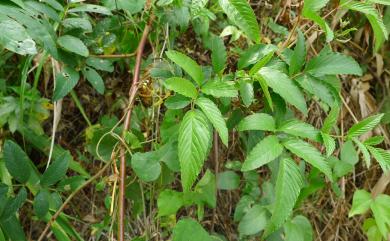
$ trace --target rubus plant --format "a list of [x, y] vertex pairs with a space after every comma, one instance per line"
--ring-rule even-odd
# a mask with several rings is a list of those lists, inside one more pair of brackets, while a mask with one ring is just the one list
[[[346, 53], [338, 52], [332, 41], [344, 42], [367, 20], [373, 32], [372, 52], [380, 50], [388, 35], [386, 26], [379, 10], [390, 3], [386, 0], [342, 1], [332, 4], [325, 0], [298, 0], [293, 27], [288, 29], [271, 20], [266, 24], [268, 31], [262, 31], [258, 23], [259, 14], [247, 0], [102, 0], [100, 6], [92, 1], [27, 0], [5, 0], [0, 3], [0, 124], [2, 137], [0, 141], [0, 240], [44, 240], [52, 234], [56, 240], [148, 240], [200, 241], [215, 240], [268, 240], [307, 241], [314, 240], [311, 221], [302, 210], [306, 202], [312, 201], [314, 195], [327, 186], [340, 198], [345, 194], [341, 186], [346, 176], [353, 172], [360, 159], [368, 169], [375, 160], [383, 171], [382, 187], [371, 192], [361, 189], [354, 193], [350, 216], [372, 212], [372, 217], [366, 218], [362, 227], [370, 241], [388, 240], [390, 229], [390, 197], [382, 192], [389, 181], [390, 153], [383, 148], [384, 137], [372, 134], [384, 115], [379, 113], [358, 120], [346, 131], [339, 127], [340, 111], [350, 110], [342, 94], [343, 82], [348, 76], [361, 77], [367, 70]], [[104, 208], [98, 219], [91, 215], [83, 218], [68, 207], [83, 188], [93, 183]], [[228, 191], [237, 192], [239, 198], [232, 213], [227, 215], [236, 230], [233, 238], [217, 228], [218, 199]], [[61, 124], [62, 116], [73, 105], [81, 116], [85, 126], [74, 125], [75, 132], [83, 132], [83, 144], [76, 135], [64, 149], [57, 135], [67, 130]], [[24, 227], [25, 221], [43, 224], [37, 234], [26, 235]], [[312, 106], [317, 106], [326, 117], [312, 125], [308, 118], [312, 113]], [[87, 223], [88, 236], [81, 233], [79, 226]], [[318, 33], [315, 39], [306, 37], [313, 29]], [[327, 19], [335, 11], [334, 21], [330, 27]], [[128, 67], [134, 81], [127, 83]], [[353, 16], [365, 16], [355, 25]], [[128, 101], [123, 91], [130, 85]], [[330, 6], [332, 10], [323, 16], [323, 10]], [[320, 48], [311, 44], [317, 40]]]

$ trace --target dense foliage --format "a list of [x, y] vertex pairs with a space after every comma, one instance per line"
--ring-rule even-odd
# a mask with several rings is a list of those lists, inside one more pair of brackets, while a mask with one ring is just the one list
[[[389, 0], [320, 0], [286, 1], [204, 0], [111, 0], [93, 1], [71, 0], [1, 0], [0, 8], [0, 240], [163, 240], [186, 241], [226, 240], [309, 241], [322, 236], [307, 209], [310, 205], [315, 215], [321, 216], [323, 211], [313, 208], [319, 199], [338, 199], [351, 218], [361, 214], [358, 234], [348, 236], [348, 240], [387, 241], [390, 235], [390, 196], [385, 194], [390, 166], [390, 152], [385, 149], [389, 143], [386, 127], [390, 115], [377, 109], [356, 117], [342, 90], [350, 78], [363, 79], [371, 70], [370, 63], [361, 59], [349, 49], [353, 37], [366, 30], [366, 54], [381, 59], [378, 53], [386, 48], [390, 15], [386, 9]], [[378, 181], [374, 180], [370, 188], [357, 184], [346, 191], [346, 180], [357, 177], [356, 170], [374, 170], [384, 174]], [[337, 218], [338, 206], [330, 212]], [[352, 118], [354, 124], [346, 123], [345, 118]]]

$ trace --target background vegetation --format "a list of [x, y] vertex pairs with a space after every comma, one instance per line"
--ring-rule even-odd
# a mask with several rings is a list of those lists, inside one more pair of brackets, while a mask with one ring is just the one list
[[228, 240], [306, 241], [317, 240], [390, 240], [390, 198], [388, 191], [390, 161], [388, 125], [390, 121], [390, 84], [388, 35], [390, 20], [390, 0], [270, 0], [104, 0], [100, 1], [68, 0], [1, 0], [0, 8], [0, 241], [5, 240], [164, 240], [187, 241]]

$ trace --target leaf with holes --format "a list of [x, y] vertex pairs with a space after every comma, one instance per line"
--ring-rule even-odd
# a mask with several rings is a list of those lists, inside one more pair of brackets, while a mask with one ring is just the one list
[[59, 73], [56, 74], [55, 83], [56, 81], [56, 83], [53, 96], [53, 100], [56, 101], [63, 98], [64, 97], [75, 87], [78, 82], [79, 78], [79, 73], [69, 67], [64, 67], [63, 71]]

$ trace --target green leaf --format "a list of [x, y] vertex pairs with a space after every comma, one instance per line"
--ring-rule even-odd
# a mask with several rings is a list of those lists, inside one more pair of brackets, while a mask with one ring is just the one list
[[251, 150], [243, 164], [241, 170], [244, 171], [248, 171], [253, 170], [266, 164], [272, 161], [278, 157], [279, 156], [280, 156], [283, 151], [283, 147], [279, 142], [278, 138], [274, 135], [270, 135], [266, 137], [261, 141]]
[[49, 207], [50, 193], [45, 189], [41, 189], [35, 197], [34, 199], [33, 206], [34, 211], [38, 218], [42, 219], [43, 218], [44, 218], [49, 211]]
[[225, 82], [219, 81], [208, 81], [208, 82], [204, 84], [201, 88], [202, 92], [208, 95], [211, 95], [215, 97], [236, 97], [238, 94], [238, 92], [234, 85], [235, 85], [233, 81], [223, 81]]
[[350, 74], [361, 76], [363, 72], [359, 65], [352, 57], [344, 55], [339, 53], [333, 52], [327, 51], [329, 50], [323, 49], [319, 55], [311, 59], [308, 63], [305, 70], [308, 73], [318, 77], [326, 75]]
[[258, 233], [263, 230], [266, 226], [268, 221], [268, 218], [266, 209], [262, 206], [258, 205], [255, 205], [249, 209], [240, 222], [238, 228], [239, 233], [242, 235], [253, 235]]
[[322, 129], [320, 130], [324, 133], [329, 134], [331, 130], [337, 123], [338, 118], [340, 110], [340, 108], [336, 105], [334, 105], [331, 109], [327, 117], [325, 118]]
[[275, 195], [275, 203], [273, 209], [271, 218], [264, 235], [267, 236], [275, 231], [281, 227], [292, 212], [299, 195], [304, 183], [304, 180], [300, 169], [294, 161], [288, 158], [287, 158], [280, 161], [279, 169], [277, 178], [276, 182]]
[[384, 137], [382, 136], [375, 136], [371, 137], [365, 140], [363, 143], [365, 145], [373, 146], [381, 144], [384, 140]]
[[24, 55], [29, 54], [33, 55], [37, 53], [36, 45], [33, 39], [29, 35], [24, 27], [16, 21], [11, 19], [0, 21], [0, 32], [2, 33], [0, 36], [0, 45], [9, 50], [18, 54]]
[[298, 34], [297, 42], [292, 55], [291, 57], [289, 69], [289, 75], [292, 76], [299, 72], [302, 68], [305, 63], [306, 54], [306, 50], [305, 39], [302, 32], [299, 29]]
[[252, 76], [258, 72], [259, 70], [270, 62], [274, 55], [274, 51], [272, 51], [262, 58], [250, 69], [249, 74], [251, 76]]
[[177, 51], [171, 50], [167, 51], [166, 50], [166, 54], [169, 59], [182, 68], [185, 72], [189, 74], [194, 81], [199, 85], [201, 85], [203, 81], [204, 78], [202, 70], [200, 66], [193, 60], [189, 57], [184, 54]]
[[13, 215], [12, 217], [7, 220], [0, 220], [0, 224], [2, 229], [10, 240], [21, 241], [27, 241], [26, 237], [21, 224], [17, 218], [16, 215]]
[[[255, 64], [260, 60], [260, 61], [265, 58], [267, 57], [265, 56], [272, 54], [272, 57], [274, 52], [278, 50], [278, 48], [274, 45], [270, 44], [266, 45], [262, 44], [257, 44], [250, 47], [242, 53], [238, 61], [237, 66], [240, 70], [250, 65]], [[254, 70], [251, 72], [255, 72]]]
[[97, 72], [97, 71], [92, 68], [88, 67], [85, 67], [82, 71], [84, 76], [85, 76], [88, 81], [94, 88], [99, 94], [104, 94], [105, 89], [104, 82], [100, 75]]
[[254, 100], [254, 96], [253, 83], [249, 83], [245, 80], [240, 80], [239, 83], [240, 88], [239, 90], [242, 101], [245, 106], [248, 107], [251, 105]]
[[225, 190], [233, 190], [239, 188], [240, 182], [240, 176], [236, 173], [232, 171], [227, 171], [219, 173], [218, 172], [217, 181], [217, 185], [218, 189]]
[[324, 145], [326, 149], [326, 156], [328, 157], [332, 155], [336, 147], [336, 144], [334, 139], [328, 134], [321, 132], [321, 135]]
[[296, 80], [300, 86], [314, 97], [318, 98], [320, 100], [331, 107], [336, 101], [336, 97], [334, 92], [336, 92], [332, 87], [324, 81], [310, 75], [305, 74], [300, 76], [296, 79]]
[[388, 239], [390, 220], [390, 196], [383, 194], [379, 194], [374, 200], [371, 204], [370, 207], [378, 227], [384, 239]]
[[27, 192], [25, 188], [23, 186], [19, 191], [17, 195], [13, 198], [12, 199], [8, 199], [7, 203], [5, 205], [4, 210], [0, 217], [2, 221], [5, 221], [11, 219], [15, 214], [21, 208], [25, 202], [27, 198]]
[[286, 148], [293, 153], [299, 157], [303, 159], [322, 172], [332, 181], [333, 180], [332, 176], [332, 172], [328, 162], [326, 160], [317, 149], [310, 144], [299, 139], [292, 139], [283, 143]]
[[390, 169], [390, 152], [387, 151], [380, 148], [376, 148], [369, 146], [367, 146], [367, 148], [370, 152], [371, 154], [377, 161], [380, 165], [382, 169], [385, 173], [389, 171]]
[[91, 33], [92, 31], [92, 26], [89, 20], [85, 18], [68, 18], [64, 20], [63, 19], [62, 24], [63, 26], [68, 29], [80, 29], [84, 31], [86, 33]]
[[357, 152], [351, 140], [349, 140], [345, 142], [341, 148], [340, 155], [341, 161], [348, 163], [354, 166], [359, 160], [359, 157]]
[[386, 5], [390, 5], [390, 0], [367, 0], [367, 2], [379, 4]]
[[73, 8], [67, 11], [70, 13], [85, 12], [97, 13], [107, 15], [112, 15], [110, 11], [110, 10], [105, 7], [97, 5], [91, 4], [82, 4], [77, 7]]
[[310, 221], [305, 217], [304, 216], [298, 215], [284, 225], [284, 228], [286, 237], [285, 241], [312, 241], [313, 239], [313, 233]]
[[185, 219], [182, 219], [178, 222], [173, 230], [173, 241], [212, 241], [212, 239], [210, 236], [203, 228], [199, 223], [192, 219], [188, 218], [183, 218]]
[[208, 154], [211, 144], [212, 138], [212, 132], [208, 121], [206, 117], [203, 113], [197, 110], [191, 110], [186, 113], [180, 125], [178, 141], [178, 152], [181, 169], [181, 174], [182, 184], [184, 191], [189, 191], [199, 173]]
[[65, 177], [70, 161], [72, 158], [69, 152], [66, 151], [53, 161], [53, 162], [47, 169], [43, 174], [41, 178], [40, 184], [45, 187], [49, 187], [49, 186], [53, 185], [60, 180]]
[[248, 2], [245, 0], [219, 0], [219, 4], [223, 10], [230, 20], [242, 30], [250, 39], [256, 43], [260, 43], [260, 29], [256, 19], [256, 16]]
[[306, 18], [310, 19], [316, 23], [325, 31], [326, 35], [326, 41], [329, 42], [334, 39], [334, 34], [332, 30], [330, 28], [327, 23], [317, 12], [327, 4], [329, 0], [305, 0], [304, 2], [304, 6], [302, 11], [302, 15]]
[[158, 216], [167, 216], [171, 215], [176, 214], [179, 209], [184, 205], [183, 197], [182, 193], [177, 192], [173, 190], [165, 189], [160, 194], [157, 201], [158, 211]]
[[3, 147], [4, 158], [5, 164], [9, 173], [19, 182], [22, 183], [26, 183], [28, 180], [32, 171], [32, 169], [30, 165], [30, 160], [26, 153], [21, 149], [19, 145], [14, 142], [10, 140], [6, 140]]
[[200, 205], [207, 204], [209, 207], [214, 208], [216, 207], [216, 194], [217, 188], [215, 175], [209, 170], [207, 170], [203, 177], [200, 180], [197, 184], [194, 189], [195, 196], [192, 200], [197, 204]]
[[195, 102], [197, 106], [199, 106], [202, 111], [212, 124], [217, 131], [221, 139], [223, 144], [228, 147], [228, 130], [226, 126], [226, 123], [220, 111], [216, 105], [209, 99], [208, 98], [200, 97]]
[[55, 79], [56, 85], [54, 90], [53, 99], [55, 101], [56, 101], [63, 98], [64, 97], [75, 87], [78, 82], [79, 78], [80, 77], [78, 72], [77, 72], [73, 69], [69, 67], [63, 67], [65, 68], [61, 72], [56, 74], [56, 78]]
[[276, 130], [295, 136], [305, 138], [316, 141], [320, 141], [320, 134], [319, 130], [318, 130], [311, 125], [309, 124], [296, 119], [292, 119], [285, 122]]
[[171, 77], [173, 78], [166, 79], [164, 82], [165, 87], [178, 93], [187, 97], [189, 97], [195, 99], [197, 96], [198, 95], [197, 90], [194, 85], [193, 83], [186, 79], [178, 77]]
[[266, 82], [269, 87], [270, 87], [283, 98], [289, 103], [293, 105], [301, 111], [302, 113], [307, 114], [306, 102], [302, 93], [298, 87], [294, 83], [287, 75], [277, 70], [267, 67], [263, 67], [259, 72]]
[[88, 57], [86, 61], [86, 64], [94, 68], [95, 69], [108, 72], [112, 72], [114, 71], [114, 67], [111, 61], [105, 59], [101, 59], [94, 57]]
[[57, 43], [63, 48], [68, 51], [82, 56], [84, 57], [88, 57], [89, 55], [89, 51], [87, 47], [85, 45], [80, 39], [70, 35], [65, 35], [63, 36], [62, 36], [57, 39]]
[[365, 145], [362, 145], [364, 144], [360, 142], [357, 138], [353, 138], [353, 141], [356, 143], [363, 155], [363, 158], [365, 162], [367, 167], [369, 168], [371, 164], [371, 158], [370, 154], [367, 149]]
[[237, 128], [239, 132], [240, 131], [256, 130], [269, 131], [275, 131], [275, 121], [271, 115], [263, 113], [256, 113], [246, 117], [242, 120], [240, 122]]
[[266, 99], [269, 106], [272, 111], [274, 110], [273, 106], [273, 102], [269, 91], [268, 85], [265, 80], [264, 78], [259, 75], [254, 75], [255, 78], [259, 83]]
[[221, 38], [217, 36], [213, 35], [210, 39], [210, 48], [212, 53], [211, 54], [211, 58], [214, 71], [214, 72], [219, 73], [223, 72], [224, 69], [226, 64], [227, 56], [226, 49], [222, 38]]
[[168, 97], [165, 101], [164, 104], [168, 109], [182, 109], [184, 108], [191, 103], [191, 99], [189, 99], [189, 98], [179, 94], [176, 94], [176, 95]]
[[371, 130], [377, 125], [378, 125], [382, 118], [384, 114], [380, 114], [372, 116], [366, 118], [358, 123], [354, 124], [349, 130], [347, 134], [347, 138], [350, 138], [357, 137]]
[[149, 152], [141, 153], [139, 152], [132, 155], [131, 164], [132, 167], [135, 172], [140, 179], [146, 182], [154, 181], [155, 180], [160, 176], [161, 170], [161, 166], [158, 159], [157, 152]]

